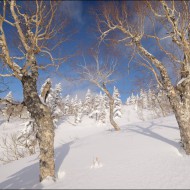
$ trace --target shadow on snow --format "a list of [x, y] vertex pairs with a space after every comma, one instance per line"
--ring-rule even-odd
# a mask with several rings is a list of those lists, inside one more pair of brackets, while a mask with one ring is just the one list
[[[39, 189], [43, 187], [41, 183], [39, 183], [39, 164], [38, 162], [36, 163], [31, 165], [24, 168], [8, 177], [7, 177], [8, 179], [1, 183], [0, 184], [0, 189], [17, 189], [26, 188], [30, 189], [35, 188]], [[57, 174], [60, 168], [70, 149], [70, 145], [73, 143], [71, 142], [64, 144], [61, 146], [55, 149], [55, 168], [56, 174]], [[1, 172], [3, 172], [2, 170]]]
[[147, 127], [143, 127], [137, 124], [133, 125], [134, 124], [130, 124], [129, 127], [126, 128], [126, 131], [130, 131], [133, 132], [150, 137], [168, 144], [178, 149], [178, 151], [181, 147], [180, 146], [180, 138], [178, 142], [177, 142], [161, 135], [153, 131], [153, 127], [162, 127], [163, 129], [166, 128], [177, 130], [179, 130], [179, 128], [173, 126], [169, 126], [158, 124], [154, 122], [150, 122], [150, 125]]

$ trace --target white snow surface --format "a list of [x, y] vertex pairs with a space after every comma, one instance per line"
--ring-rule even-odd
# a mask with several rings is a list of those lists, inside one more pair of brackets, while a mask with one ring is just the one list
[[[55, 144], [56, 182], [49, 177], [41, 183], [39, 183], [39, 171], [38, 154], [32, 155], [7, 164], [0, 164], [0, 189], [93, 189], [126, 189], [130, 188], [147, 189], [158, 189], [162, 188], [177, 189], [190, 189], [190, 156], [186, 156], [179, 143], [180, 139], [178, 126], [174, 116], [165, 117], [153, 120], [140, 121], [137, 117], [134, 109], [124, 106], [122, 114], [122, 118], [116, 120], [121, 128], [121, 131], [114, 131], [108, 121], [104, 125], [97, 123], [92, 119], [83, 118], [83, 122], [73, 126], [71, 119], [63, 121], [55, 130]], [[18, 125], [24, 121], [14, 120], [7, 124], [1, 117], [0, 122], [0, 136], [21, 129], [22, 125]]]

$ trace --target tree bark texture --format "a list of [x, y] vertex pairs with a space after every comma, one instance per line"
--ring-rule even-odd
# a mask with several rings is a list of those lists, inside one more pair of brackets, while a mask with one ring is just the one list
[[181, 100], [177, 99], [178, 98], [169, 97], [171, 105], [172, 105], [176, 119], [178, 123], [180, 132], [181, 140], [182, 145], [186, 153], [186, 154], [190, 155], [190, 82], [187, 78], [181, 85], [180, 83], [180, 96]]
[[182, 145], [186, 153], [186, 154], [190, 155], [190, 83], [189, 68], [187, 67], [181, 68], [183, 69], [183, 73], [186, 73], [186, 75], [181, 77], [184, 77], [184, 81], [179, 85], [177, 87], [177, 92], [176, 90], [172, 84], [166, 69], [157, 59], [146, 50], [144, 49], [140, 43], [136, 43], [138, 50], [150, 60], [156, 66], [160, 73], [162, 84], [166, 92], [168, 97], [174, 113], [179, 127]]
[[24, 103], [30, 113], [32, 118], [34, 118], [36, 123], [38, 127], [37, 139], [38, 139], [40, 151], [40, 182], [44, 179], [49, 176], [55, 179], [55, 173], [54, 152], [54, 129], [53, 120], [52, 120], [50, 111], [48, 107], [42, 103], [37, 92], [37, 90], [36, 79], [33, 77], [28, 75], [22, 77], [22, 81], [24, 98]]

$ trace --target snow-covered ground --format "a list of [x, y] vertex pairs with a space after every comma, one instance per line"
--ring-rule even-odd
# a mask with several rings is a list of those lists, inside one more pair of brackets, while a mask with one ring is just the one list
[[[162, 188], [179, 189], [190, 188], [190, 157], [185, 155], [179, 144], [180, 139], [178, 127], [174, 116], [145, 121], [141, 121], [137, 117], [135, 110], [126, 106], [123, 111], [123, 117], [117, 120], [122, 131], [116, 132], [111, 128], [109, 122], [104, 125], [95, 123], [94, 120], [86, 118], [78, 126], [72, 125], [71, 120], [62, 122], [55, 131], [55, 154], [56, 172], [57, 178], [56, 182], [46, 180], [39, 184], [39, 176], [38, 154], [31, 156], [0, 166], [0, 189], [9, 189], [33, 188], [68, 189], [72, 188], [79, 189], [89, 189], [106, 188], [110, 189], [123, 188], [157, 189]], [[0, 135], [2, 136], [8, 133], [21, 128], [18, 121], [13, 120], [7, 124], [1, 118], [0, 123]]]

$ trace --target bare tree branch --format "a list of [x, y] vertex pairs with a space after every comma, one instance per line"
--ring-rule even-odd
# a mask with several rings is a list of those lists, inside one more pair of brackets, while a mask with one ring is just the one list
[[116, 131], [119, 131], [120, 129], [116, 122], [114, 121], [113, 114], [113, 109], [114, 101], [112, 96], [108, 90], [106, 86], [108, 84], [113, 82], [115, 80], [110, 77], [114, 74], [116, 67], [117, 63], [112, 60], [102, 60], [100, 61], [99, 55], [99, 51], [95, 51], [97, 52], [92, 52], [92, 56], [95, 63], [94, 65], [90, 64], [87, 64], [87, 63], [83, 54], [84, 62], [84, 64], [78, 64], [79, 70], [76, 72], [80, 75], [81, 79], [86, 80], [92, 83], [105, 93], [109, 99], [110, 111], [110, 122]]
[[[159, 1], [136, 1], [128, 3], [129, 2], [114, 2], [104, 3], [97, 15], [97, 26], [100, 33], [99, 41], [101, 42], [107, 40], [106, 43], [117, 44], [115, 45], [121, 44], [129, 48], [135, 48], [135, 54], [141, 58], [139, 64], [150, 70], [154, 75], [158, 83], [165, 90], [179, 126], [182, 144], [186, 153], [190, 155], [190, 130], [189, 126], [190, 116], [190, 104], [189, 106], [190, 98], [190, 40], [190, 3], [187, 1], [169, 1], [161, 0]], [[178, 70], [175, 72], [180, 74], [173, 77], [173, 80], [170, 75], [171, 69], [167, 67], [167, 63], [163, 58], [169, 58], [170, 60], [169, 66], [175, 66]], [[149, 39], [156, 47], [155, 52], [151, 50], [151, 48], [146, 46], [146, 40]], [[152, 29], [151, 31], [147, 31], [146, 21], [151, 21]], [[175, 85], [173, 81], [177, 80], [180, 75], [180, 80]], [[177, 50], [181, 55], [175, 55]], [[159, 29], [161, 34], [157, 35]], [[163, 44], [163, 39], [166, 43]]]

